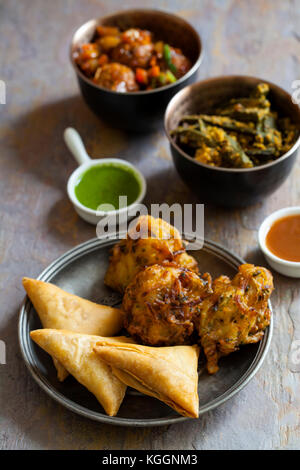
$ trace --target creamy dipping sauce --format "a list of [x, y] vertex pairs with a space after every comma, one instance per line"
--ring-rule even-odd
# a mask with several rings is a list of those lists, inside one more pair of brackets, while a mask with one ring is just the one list
[[135, 172], [128, 166], [116, 163], [107, 163], [93, 166], [81, 174], [75, 186], [75, 194], [79, 202], [90, 209], [96, 210], [101, 204], [109, 204], [115, 207], [116, 210], [120, 208], [119, 203], [119, 196], [127, 196], [127, 206], [136, 201], [141, 192], [141, 184]]
[[281, 218], [273, 223], [266, 237], [266, 245], [271, 252], [278, 257], [288, 261], [300, 262], [300, 213], [295, 215], [292, 215]]

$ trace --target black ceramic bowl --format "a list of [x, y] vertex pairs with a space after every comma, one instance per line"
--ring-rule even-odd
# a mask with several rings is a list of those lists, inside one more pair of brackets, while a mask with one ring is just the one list
[[[182, 88], [195, 80], [202, 56], [202, 47], [199, 35], [191, 25], [181, 18], [172, 14], [156, 10], [140, 9], [142, 10], [126, 10], [103, 18], [90, 20], [79, 28], [74, 35], [71, 46], [71, 61], [77, 76], [79, 84], [83, 97], [92, 110], [103, 119], [116, 127], [128, 130], [141, 131], [155, 130], [162, 125], [165, 108], [172, 97]], [[93, 39], [97, 25], [118, 26], [122, 31], [132, 27], [146, 29], [154, 33], [154, 38], [166, 41], [173, 46], [180, 48], [193, 64], [188, 73], [172, 84], [156, 89], [148, 91], [132, 92], [123, 93], [111, 91], [95, 84], [83, 74], [74, 61], [73, 54], [84, 43], [89, 42]]]
[[275, 191], [286, 179], [294, 166], [300, 142], [300, 136], [289, 151], [275, 161], [257, 167], [246, 169], [236, 169], [213, 167], [200, 163], [181, 149], [170, 134], [171, 130], [176, 128], [182, 115], [187, 114], [209, 113], [217, 105], [230, 98], [246, 96], [259, 83], [264, 82], [269, 84], [270, 88], [269, 96], [273, 108], [284, 116], [288, 117], [300, 127], [300, 108], [292, 102], [291, 95], [278, 86], [263, 79], [245, 76], [224, 76], [203, 81], [187, 87], [175, 95], [167, 107], [165, 115], [165, 130], [169, 141], [174, 163], [179, 174], [185, 182], [201, 201], [228, 207], [243, 207], [254, 204]]

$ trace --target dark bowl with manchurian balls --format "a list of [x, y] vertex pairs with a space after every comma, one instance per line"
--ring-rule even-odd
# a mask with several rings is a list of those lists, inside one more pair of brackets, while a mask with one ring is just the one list
[[[172, 97], [181, 89], [195, 80], [202, 58], [202, 44], [198, 33], [188, 22], [176, 15], [157, 10], [147, 9], [136, 9], [123, 11], [98, 19], [93, 19], [85, 23], [75, 32], [71, 45], [70, 58], [77, 77], [82, 96], [88, 105], [99, 117], [115, 127], [140, 132], [159, 129], [163, 124], [163, 118], [166, 107]], [[152, 89], [136, 89], [132, 87], [132, 92], [125, 89], [110, 89], [106, 87], [112, 74], [117, 75], [118, 71], [123, 74], [124, 83], [134, 72], [124, 65], [116, 63], [124, 61], [121, 55], [113, 56], [114, 63], [103, 65], [102, 80], [98, 83], [87, 76], [79, 65], [76, 56], [83, 45], [94, 42], [99, 27], [117, 28], [122, 32], [134, 28], [152, 33], [153, 41], [161, 41], [181, 50], [183, 55], [189, 60], [190, 66], [186, 73], [171, 83]], [[108, 75], [106, 71], [113, 68]], [[103, 80], [106, 75], [107, 80]]]

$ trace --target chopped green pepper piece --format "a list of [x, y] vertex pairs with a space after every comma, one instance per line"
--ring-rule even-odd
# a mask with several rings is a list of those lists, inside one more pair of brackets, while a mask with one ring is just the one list
[[172, 72], [176, 74], [177, 73], [177, 69], [175, 65], [172, 63], [171, 50], [169, 45], [168, 44], [164, 44], [163, 52], [163, 56], [166, 63], [168, 67], [171, 71]]
[[158, 80], [161, 85], [165, 85], [166, 83], [166, 77], [164, 73], [160, 73], [158, 77]]
[[167, 70], [165, 75], [166, 75], [167, 80], [171, 83], [172, 83], [176, 82], [176, 78], [170, 70]]

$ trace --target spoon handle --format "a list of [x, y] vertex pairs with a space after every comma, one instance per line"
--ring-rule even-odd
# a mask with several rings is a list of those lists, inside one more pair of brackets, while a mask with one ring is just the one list
[[64, 139], [67, 146], [77, 162], [79, 166], [91, 160], [87, 153], [82, 140], [78, 132], [73, 128], [70, 127], [65, 129], [64, 134]]

